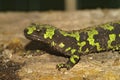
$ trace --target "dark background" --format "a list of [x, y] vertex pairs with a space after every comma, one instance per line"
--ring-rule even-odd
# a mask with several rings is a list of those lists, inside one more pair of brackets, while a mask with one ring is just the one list
[[[0, 11], [39, 11], [54, 10], [65, 10], [65, 4], [64, 0], [0, 0]], [[80, 9], [89, 9], [104, 8], [120, 8], [120, 0], [77, 0], [76, 6], [78, 7], [75, 7], [79, 10]]]

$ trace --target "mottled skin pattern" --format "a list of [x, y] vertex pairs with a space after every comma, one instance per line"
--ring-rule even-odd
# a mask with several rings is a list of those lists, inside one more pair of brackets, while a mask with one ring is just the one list
[[97, 52], [112, 50], [116, 50], [119, 51], [120, 49], [120, 22], [110, 22], [112, 23], [108, 23], [100, 25], [94, 27], [90, 27], [85, 29], [77, 30], [69, 32], [68, 31], [64, 31], [60, 29], [54, 27], [54, 26], [43, 24], [33, 24], [28, 27], [24, 30], [25, 37], [31, 40], [34, 40], [39, 41], [45, 43], [46, 43], [52, 47], [53, 47], [64, 55], [68, 55], [70, 57], [68, 61], [66, 63], [62, 63], [57, 65], [58, 70], [62, 69], [60, 68], [65, 68], [69, 69], [73, 67], [80, 59], [80, 56], [84, 54], [87, 54]]

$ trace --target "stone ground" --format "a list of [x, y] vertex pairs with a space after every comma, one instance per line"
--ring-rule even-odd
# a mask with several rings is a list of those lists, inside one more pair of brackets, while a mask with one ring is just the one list
[[[71, 70], [66, 71], [68, 70], [63, 69], [60, 71], [56, 70], [55, 66], [57, 65], [55, 64], [66, 62], [67, 60], [66, 58], [59, 56], [51, 55], [49, 51], [44, 51], [40, 50], [40, 52], [36, 53], [32, 53], [28, 51], [27, 52], [23, 49], [30, 46], [31, 46], [29, 42], [31, 42], [25, 38], [23, 32], [24, 28], [30, 24], [33, 23], [51, 24], [61, 29], [66, 30], [76, 30], [85, 28], [89, 26], [92, 26], [108, 22], [120, 20], [120, 9], [113, 9], [107, 10], [109, 9], [100, 10], [102, 9], [98, 9], [96, 10], [84, 10], [72, 12], [53, 11], [43, 12], [0, 12], [0, 80], [51, 80], [120, 80], [120, 54], [117, 53], [119, 52], [113, 52], [111, 51], [107, 52], [103, 52], [99, 54], [95, 53], [87, 55], [82, 56], [81, 59], [78, 64], [74, 66]], [[55, 51], [50, 51], [53, 52]]]

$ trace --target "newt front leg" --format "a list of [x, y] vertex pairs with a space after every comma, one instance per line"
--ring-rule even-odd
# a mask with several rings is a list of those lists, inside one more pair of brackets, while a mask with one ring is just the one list
[[76, 55], [72, 55], [66, 63], [63, 63], [56, 65], [56, 68], [59, 70], [61, 70], [61, 68], [66, 68], [67, 70], [71, 69], [74, 65], [78, 63], [80, 59], [80, 56]]

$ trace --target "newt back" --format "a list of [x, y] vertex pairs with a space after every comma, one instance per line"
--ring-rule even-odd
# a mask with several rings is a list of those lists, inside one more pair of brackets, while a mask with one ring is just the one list
[[100, 25], [93, 27], [91, 27], [79, 30], [70, 31], [66, 31], [62, 30], [50, 25], [42, 24], [33, 24], [26, 28], [24, 31], [25, 36], [29, 39], [32, 40], [40, 41], [41, 42], [46, 43], [52, 47], [54, 47], [54, 48], [62, 53], [64, 54], [62, 55], [66, 55], [70, 56], [69, 61], [67, 63], [63, 64], [58, 64], [57, 67], [58, 69], [65, 68], [69, 69], [73, 67], [79, 60], [80, 59], [80, 55], [85, 54], [89, 54], [89, 53], [105, 51], [112, 50], [120, 50], [120, 22], [110, 22], [112, 23], [108, 23]]

